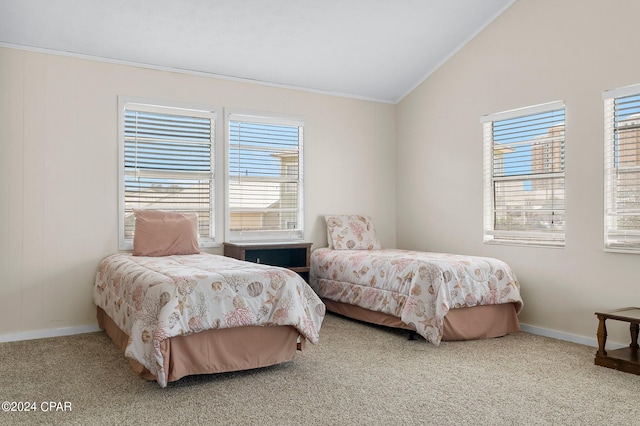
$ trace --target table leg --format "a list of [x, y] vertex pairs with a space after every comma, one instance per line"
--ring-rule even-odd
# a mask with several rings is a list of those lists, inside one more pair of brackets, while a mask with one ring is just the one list
[[638, 338], [640, 327], [637, 323], [631, 323], [630, 325], [631, 341], [630, 348], [639, 348], [638, 343]]
[[599, 323], [597, 333], [598, 343], [599, 347], [598, 350], [597, 355], [603, 356], [607, 355], [605, 348], [607, 337], [606, 323], [605, 325], [606, 317], [598, 315]]

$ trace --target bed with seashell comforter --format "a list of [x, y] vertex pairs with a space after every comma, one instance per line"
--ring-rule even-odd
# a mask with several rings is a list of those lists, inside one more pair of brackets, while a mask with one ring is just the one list
[[373, 323], [415, 331], [431, 343], [439, 344], [441, 340], [465, 340], [495, 337], [519, 331], [518, 313], [523, 305], [517, 279], [507, 264], [492, 258], [391, 249], [363, 250], [335, 250], [327, 248], [318, 248], [311, 253], [310, 285], [321, 298], [328, 310], [346, 316]]
[[128, 253], [118, 253], [101, 260], [96, 276], [93, 294], [93, 300], [97, 307], [99, 324], [130, 360], [130, 364], [140, 376], [157, 381], [161, 387], [184, 376], [250, 369], [291, 361], [307, 340], [313, 344], [317, 343], [325, 311], [324, 304], [301, 277], [288, 269], [246, 262], [231, 258], [205, 253], [156, 257], [134, 256]]
[[520, 331], [518, 315], [523, 305], [518, 280], [508, 264], [494, 258], [382, 248], [370, 217], [361, 215], [325, 215], [329, 247], [314, 250], [311, 254], [310, 285], [321, 298], [328, 310], [352, 318], [381, 325], [406, 329], [419, 334], [428, 341], [437, 345], [442, 340], [465, 340], [496, 337]]

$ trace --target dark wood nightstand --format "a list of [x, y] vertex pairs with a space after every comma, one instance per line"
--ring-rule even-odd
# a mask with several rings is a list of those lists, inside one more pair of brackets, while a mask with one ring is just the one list
[[224, 255], [230, 257], [251, 262], [283, 267], [287, 268], [298, 273], [304, 280], [308, 282], [310, 267], [310, 249], [313, 243], [303, 242], [282, 242], [278, 243], [224, 243]]

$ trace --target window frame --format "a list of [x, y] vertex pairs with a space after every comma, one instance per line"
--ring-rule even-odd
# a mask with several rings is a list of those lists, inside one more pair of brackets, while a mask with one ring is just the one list
[[[617, 102], [626, 98], [640, 96], [640, 83], [615, 89], [604, 91], [602, 95], [604, 110], [604, 192], [603, 196], [604, 206], [604, 223], [603, 246], [605, 252], [640, 254], [640, 229], [620, 230], [617, 223], [618, 219], [633, 216], [637, 216], [640, 212], [623, 212], [618, 208], [617, 185], [617, 176], [621, 173], [640, 173], [640, 164], [629, 166], [615, 165], [616, 158], [619, 158], [619, 148], [616, 156], [616, 147], [618, 131], [618, 125]], [[640, 183], [631, 187], [640, 193]]]
[[[509, 230], [497, 230], [495, 222], [496, 208], [495, 183], [509, 180], [526, 182], [538, 179], [562, 179], [562, 216], [566, 218], [566, 186], [564, 160], [564, 149], [566, 145], [566, 108], [564, 100], [545, 103], [486, 115], [480, 118], [483, 128], [483, 242], [489, 244], [513, 245], [533, 247], [563, 248], [565, 245], [566, 219], [561, 231]], [[545, 173], [537, 175], [532, 172], [499, 177], [495, 176], [495, 154], [493, 123], [500, 121], [520, 118], [558, 111], [562, 110], [564, 116], [563, 133], [561, 142], [562, 170]], [[520, 143], [533, 145], [533, 143], [527, 140]], [[530, 162], [533, 164], [533, 157]], [[552, 125], [547, 129], [552, 129]]]
[[223, 169], [221, 150], [221, 142], [222, 127], [220, 117], [221, 108], [212, 106], [189, 104], [125, 96], [120, 95], [118, 101], [118, 219], [119, 250], [131, 250], [133, 246], [133, 238], [125, 238], [125, 174], [125, 111], [130, 110], [154, 112], [180, 115], [179, 111], [188, 111], [196, 115], [210, 118], [212, 122], [211, 147], [210, 153], [211, 167], [210, 208], [210, 231], [212, 235], [210, 238], [199, 238], [199, 244], [201, 248], [221, 247], [224, 235], [223, 220], [224, 210], [222, 206], [223, 200], [223, 183], [219, 176], [219, 171]]
[[[225, 133], [224, 144], [225, 154], [224, 158], [225, 192], [225, 226], [225, 241], [234, 242], [299, 241], [304, 239], [305, 226], [304, 205], [304, 142], [305, 122], [302, 117], [290, 115], [269, 113], [266, 112], [232, 108], [225, 110]], [[231, 172], [230, 149], [231, 142], [230, 125], [232, 121], [289, 126], [295, 126], [301, 129], [298, 141], [298, 174], [297, 219], [299, 227], [292, 229], [245, 231], [231, 231], [230, 184], [232, 180]]]

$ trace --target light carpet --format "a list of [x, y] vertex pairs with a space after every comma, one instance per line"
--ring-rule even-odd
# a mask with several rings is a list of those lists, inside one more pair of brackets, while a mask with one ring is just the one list
[[323, 324], [319, 344], [285, 364], [256, 370], [185, 378], [162, 389], [154, 381], [145, 381], [134, 374], [124, 357], [103, 332], [0, 344], [0, 401], [35, 402], [36, 412], [0, 412], [0, 424], [111, 425], [135, 424], [306, 425], [562, 425], [640, 424], [640, 408], [638, 401], [640, 377], [593, 365], [595, 348], [521, 332], [496, 339], [460, 342], [442, 342], [438, 347], [422, 340], [408, 340], [407, 332], [365, 324], [328, 314]]

